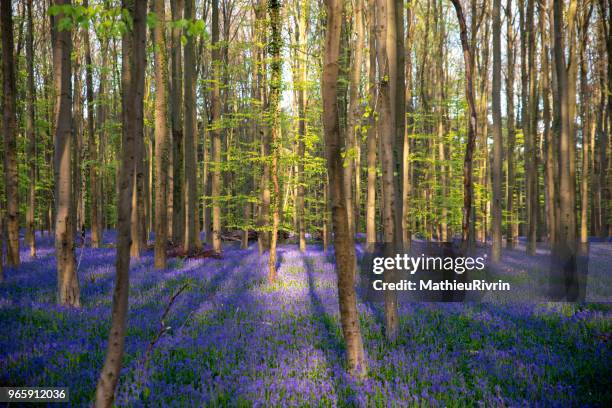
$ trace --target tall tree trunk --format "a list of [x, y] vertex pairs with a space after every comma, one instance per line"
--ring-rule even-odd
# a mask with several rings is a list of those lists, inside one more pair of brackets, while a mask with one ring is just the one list
[[281, 74], [282, 62], [280, 58], [280, 51], [282, 47], [280, 29], [281, 31], [280, 4], [280, 0], [268, 0], [268, 10], [270, 15], [271, 37], [269, 45], [269, 50], [271, 58], [270, 101], [272, 155], [271, 166], [271, 176], [273, 187], [273, 198], [272, 202], [273, 220], [270, 246], [269, 265], [269, 281], [273, 282], [276, 278], [277, 273], [276, 268], [277, 255], [276, 250], [280, 220], [280, 187], [278, 177], [278, 168], [281, 145], [280, 134], [281, 130], [280, 113], [280, 102], [282, 81]]
[[[269, 161], [270, 147], [270, 132], [266, 123], [260, 123], [259, 129], [261, 142], [261, 158], [263, 163], [260, 183], [261, 203], [259, 210], [259, 218], [258, 223], [259, 229], [258, 242], [259, 254], [262, 255], [264, 251], [268, 250], [270, 245], [269, 217], [271, 196], [270, 189], [270, 165]], [[256, 54], [258, 68], [257, 72], [258, 92], [260, 107], [262, 114], [267, 108], [268, 102], [266, 92], [267, 83], [265, 50], [261, 46]], [[266, 8], [266, 0], [259, 0], [255, 7], [255, 13], [258, 24], [255, 31], [257, 40], [260, 44], [265, 42]]]
[[471, 241], [470, 230], [473, 189], [472, 183], [473, 155], [475, 141], [476, 137], [477, 115], [476, 111], [471, 68], [471, 64], [472, 54], [468, 40], [465, 19], [462, 6], [459, 0], [451, 0], [455, 8], [460, 28], [460, 35], [463, 52], [465, 67], [465, 79], [466, 97], [468, 104], [469, 111], [468, 136], [465, 154], [463, 174], [464, 202], [462, 213], [462, 250], [464, 253], [468, 251]]
[[133, 112], [134, 118], [134, 127], [133, 131], [135, 136], [133, 150], [134, 158], [133, 162], [134, 166], [132, 188], [132, 200], [131, 219], [130, 223], [131, 229], [131, 248], [130, 252], [132, 257], [139, 259], [141, 252], [146, 245], [145, 227], [144, 212], [144, 116], [144, 103], [145, 81], [144, 74], [146, 67], [146, 29], [144, 34], [135, 33], [133, 55], [132, 59], [133, 69], [135, 73], [132, 79], [133, 93], [132, 97], [134, 106]]
[[306, 240], [305, 233], [306, 229], [304, 208], [305, 180], [304, 168], [305, 152], [306, 122], [306, 104], [307, 76], [306, 78], [308, 60], [307, 57], [307, 35], [309, 27], [310, 15], [310, 0], [304, 0], [300, 9], [299, 21], [297, 29], [298, 33], [298, 45], [299, 49], [298, 66], [299, 83], [298, 86], [298, 100], [299, 126], [298, 130], [299, 136], [297, 146], [298, 163], [297, 180], [297, 190], [296, 205], [300, 251], [304, 252], [306, 248]]
[[[190, 252], [201, 247], [201, 243], [199, 239], [199, 222], [196, 217], [196, 197], [197, 193], [196, 174], [196, 154], [197, 152], [195, 143], [196, 127], [195, 85], [197, 81], [195, 74], [195, 39], [193, 35], [189, 35], [185, 46], [184, 89], [184, 123], [185, 127], [184, 131], [185, 195], [184, 199], [185, 203], [185, 219], [184, 250]], [[192, 21], [195, 17], [195, 7], [194, 0], [186, 0], [184, 16], [186, 21]]]
[[515, 136], [515, 111], [514, 98], [515, 64], [515, 39], [516, 39], [512, 9], [512, 0], [507, 0], [506, 6], [507, 36], [507, 67], [506, 90], [507, 124], [507, 187], [506, 208], [507, 216], [506, 245], [508, 249], [513, 249], [515, 240], [515, 227], [516, 223], [514, 202], [515, 184], [515, 172], [514, 167], [516, 134]]
[[[394, 177], [395, 165], [394, 149], [396, 134], [397, 119], [393, 105], [397, 89], [396, 75], [397, 71], [396, 44], [395, 39], [397, 25], [395, 19], [395, 0], [377, 0], [377, 53], [379, 88], [379, 133], [381, 142], [382, 187], [383, 197], [383, 227], [384, 235], [383, 240], [390, 252], [399, 245], [396, 214], [397, 208], [395, 203], [396, 197], [396, 181]], [[394, 291], [385, 291], [385, 333], [388, 341], [395, 341], [398, 333], [397, 297]]]
[[406, 121], [404, 136], [402, 147], [402, 158], [403, 162], [401, 175], [402, 179], [401, 198], [402, 196], [402, 242], [405, 249], [411, 248], [411, 240], [412, 236], [411, 229], [411, 222], [408, 218], [410, 214], [409, 201], [412, 187], [410, 175], [412, 170], [410, 166], [410, 141], [408, 128], [413, 122], [412, 114], [414, 113], [414, 107], [412, 101], [412, 52], [409, 45], [412, 39], [413, 27], [413, 2], [410, 0], [406, 9], [406, 18], [407, 24], [406, 28], [405, 53], [405, 71], [406, 87], [405, 97], [406, 105], [409, 117]]
[[147, 2], [139, 0], [123, 0], [123, 7], [131, 12], [133, 24], [131, 31], [126, 31], [123, 36], [122, 59], [124, 67], [122, 75], [123, 99], [123, 123], [121, 165], [119, 181], [120, 187], [118, 199], [118, 228], [116, 252], [116, 277], [114, 290], [110, 329], [105, 361], [96, 388], [95, 404], [97, 408], [113, 406], [116, 388], [122, 366], [128, 310], [130, 252], [131, 234], [131, 221], [133, 186], [135, 168], [134, 164], [136, 143], [136, 139], [143, 137], [142, 131], [143, 125], [136, 122], [143, 122], [143, 116], [136, 113], [143, 102], [143, 92], [139, 90], [140, 84], [144, 82]]
[[550, 125], [551, 118], [550, 101], [550, 79], [549, 74], [550, 68], [549, 58], [550, 50], [546, 27], [546, 22], [548, 11], [547, 0], [539, 0], [539, 9], [540, 31], [542, 48], [541, 55], [541, 84], [543, 104], [543, 134], [545, 154], [545, 175], [546, 219], [548, 226], [548, 236], [551, 246], [555, 239], [555, 207], [554, 203], [556, 199], [555, 178], [554, 165], [556, 161], [555, 156], [555, 143]]
[[[89, 30], [87, 27], [84, 31], [84, 35], [86, 67], [86, 87], [87, 111], [88, 117], [87, 121], [88, 137], [88, 148], [89, 176], [90, 198], [90, 218], [91, 240], [91, 245], [94, 249], [98, 247], [101, 239], [100, 234], [99, 211], [98, 180], [97, 148], [95, 135], [94, 108], [93, 70], [93, 66]], [[88, 8], [88, 1], [86, 0], [83, 5]], [[100, 86], [102, 86], [102, 78], [100, 78]]]
[[36, 138], [35, 115], [35, 103], [36, 93], [34, 81], [34, 63], [33, 32], [34, 30], [32, 12], [32, 0], [27, 0], [27, 21], [26, 56], [27, 70], [28, 74], [27, 81], [27, 102], [26, 125], [26, 132], [28, 139], [28, 145], [27, 150], [29, 173], [29, 180], [27, 198], [26, 227], [26, 241], [30, 246], [30, 256], [35, 259], [36, 255], [35, 224], [36, 176], [36, 163], [37, 159]]
[[[391, 88], [392, 112], [395, 118], [395, 134], [393, 142], [394, 166], [397, 170], [398, 177], [394, 177], [394, 181], [395, 227], [394, 228], [395, 240], [399, 248], [403, 243], [403, 236], [402, 227], [404, 223], [402, 218], [404, 213], [402, 195], [403, 184], [401, 178], [404, 171], [403, 149], [406, 125], [405, 62], [404, 11], [404, 0], [394, 0], [394, 30], [388, 30], [388, 38], [395, 44], [388, 43], [388, 50], [394, 45], [395, 47], [395, 63], [390, 63], [391, 70], [396, 72], [391, 74], [395, 79], [395, 84]], [[394, 69], [391, 65], [395, 65]]]
[[534, 22], [534, 0], [528, 0], [526, 13], [527, 55], [529, 89], [528, 106], [526, 110], [525, 155], [526, 191], [527, 217], [527, 245], [526, 250], [529, 255], [534, 255], [536, 250], [538, 218], [538, 204], [537, 173], [537, 111], [537, 76], [535, 56], [536, 52], [536, 40]]
[[492, 261], [497, 262], [501, 259], [502, 237], [502, 143], [502, 125], [500, 92], [501, 88], [501, 47], [500, 43], [501, 31], [501, 0], [493, 0], [493, 64], [492, 97], [493, 133], [493, 160], [492, 167], [493, 189], [492, 224]]
[[154, 7], [158, 22], [155, 26], [153, 32], [155, 76], [156, 99], [155, 104], [155, 169], [156, 175], [155, 180], [156, 184], [155, 189], [155, 269], [165, 269], [167, 265], [166, 249], [168, 237], [167, 191], [168, 177], [167, 169], [168, 163], [168, 149], [166, 92], [165, 83], [167, 76], [166, 46], [165, 33], [165, 0], [155, 0]]
[[349, 373], [359, 376], [365, 375], [367, 369], [356, 302], [353, 269], [355, 264], [354, 253], [350, 248], [353, 244], [353, 237], [349, 236], [346, 202], [344, 195], [342, 161], [341, 155], [342, 143], [340, 131], [337, 101], [338, 96], [337, 91], [338, 83], [340, 36], [342, 28], [342, 2], [338, 0], [326, 0], [327, 18], [322, 79], [323, 119], [325, 142], [325, 147], [331, 196], [336, 264], [338, 272], [338, 290], [341, 324], [346, 345]]
[[366, 242], [369, 250], [373, 250], [376, 242], [376, 182], [377, 176], [376, 171], [377, 165], [376, 150], [378, 145], [377, 136], [377, 128], [378, 124], [375, 113], [377, 101], [376, 64], [376, 21], [375, 23], [376, 4], [376, 0], [369, 0], [368, 12], [369, 36], [369, 71], [368, 75], [369, 95], [369, 125], [366, 144], [367, 152], [367, 181], [366, 214]]
[[[54, 82], [56, 95], [55, 108], [55, 149], [54, 164], [55, 186], [55, 247], [57, 260], [58, 280], [58, 302], [63, 305], [80, 307], [80, 293], [74, 251], [74, 233], [72, 213], [72, 181], [71, 166], [72, 122], [71, 83], [71, 64], [70, 57], [72, 49], [72, 30], [59, 30], [59, 21], [65, 17], [61, 13], [53, 18], [54, 32], [53, 56], [54, 68]], [[55, 5], [71, 5], [70, 0], [56, 0]]]
[[[178, 27], [173, 27], [171, 31], [171, 79], [170, 96], [171, 118], [172, 140], [171, 146], [172, 152], [172, 165], [171, 190], [168, 194], [172, 194], [172, 209], [171, 218], [168, 219], [171, 224], [171, 238], [174, 243], [179, 245], [183, 243], [184, 229], [185, 224], [183, 206], [183, 188], [184, 184], [183, 163], [183, 119], [183, 94], [182, 73], [183, 69], [182, 54], [182, 28]], [[177, 21], [183, 18], [184, 8], [184, 0], [171, 0], [171, 12], [173, 21]]]
[[571, 186], [569, 162], [571, 160], [569, 146], [571, 138], [569, 132], [569, 121], [568, 78], [565, 61], [563, 31], [563, 0], [554, 0], [553, 5], [554, 39], [554, 65], [556, 69], [556, 83], [558, 90], [558, 97], [554, 100], [559, 112], [559, 148], [558, 152], [559, 188], [557, 208], [555, 241], [552, 252], [551, 272], [558, 277], [560, 271], [563, 272], [563, 276], [566, 281], [576, 272], [576, 234], [573, 196], [570, 192]]
[[218, 253], [222, 252], [221, 243], [221, 209], [220, 205], [221, 183], [221, 118], [220, 82], [221, 78], [220, 73], [222, 61], [219, 46], [219, 0], [213, 0], [212, 7], [212, 48], [213, 80], [213, 88], [211, 96], [212, 143], [212, 161], [213, 163], [211, 192], [213, 205], [212, 214], [212, 238], [213, 250]]
[[12, 1], [3, 1], [0, 8], [1, 15], [2, 37], [3, 97], [4, 165], [6, 198], [7, 250], [7, 265], [15, 267], [20, 265], [19, 250], [19, 215], [17, 157], [17, 147], [16, 138], [17, 134], [16, 103], [16, 85], [14, 51]]

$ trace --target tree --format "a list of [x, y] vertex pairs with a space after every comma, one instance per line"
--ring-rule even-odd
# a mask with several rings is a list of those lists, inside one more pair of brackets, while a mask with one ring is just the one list
[[[109, 334], [105, 361], [96, 388], [95, 407], [113, 407], [115, 391], [122, 365], [128, 308], [132, 199], [135, 168], [134, 164], [136, 139], [143, 137], [138, 121], [142, 121], [144, 117], [137, 115], [138, 105], [143, 103], [143, 93], [139, 92], [139, 84], [144, 81], [144, 62], [145, 58], [147, 2], [139, 0], [123, 0], [123, 8], [128, 10], [133, 21], [131, 30], [127, 29], [123, 34], [122, 49], [123, 122], [121, 164], [119, 179], [120, 188], [118, 200], [118, 228], [115, 265], [116, 273], [111, 319], [111, 328]], [[162, 0], [157, 0], [156, 11], [160, 11], [158, 7]]]
[[[54, 175], [55, 183], [55, 245], [58, 275], [58, 302], [63, 305], [80, 307], [80, 293], [75, 260], [74, 248], [73, 189], [71, 166], [72, 135], [71, 70], [72, 28], [61, 27], [60, 22], [65, 16], [61, 12], [53, 17], [53, 56], [55, 99]], [[70, 0], [56, 0], [54, 4], [58, 6], [71, 5]]]
[[297, 58], [298, 70], [298, 81], [297, 88], [299, 124], [297, 149], [298, 160], [296, 209], [297, 215], [299, 242], [299, 248], [302, 253], [306, 248], [306, 226], [304, 206], [305, 194], [304, 179], [305, 175], [304, 172], [306, 125], [307, 61], [307, 35], [309, 27], [310, 0], [304, 0], [302, 6], [298, 7], [299, 19], [296, 19], [297, 27], [297, 36], [299, 57]]
[[3, 1], [0, 9], [1, 15], [0, 19], [2, 30], [2, 57], [3, 79], [3, 122], [4, 144], [4, 166], [6, 193], [7, 257], [7, 265], [15, 267], [20, 265], [19, 252], [19, 213], [17, 159], [17, 150], [16, 87], [13, 30], [12, 5], [11, 1]]
[[[184, 250], [190, 252], [201, 247], [201, 243], [199, 239], [199, 221], [196, 216], [197, 205], [196, 198], [197, 194], [196, 173], [196, 147], [195, 143], [196, 127], [196, 110], [195, 87], [196, 83], [195, 66], [195, 39], [194, 35], [188, 35], [185, 50], [184, 85], [185, 89], [184, 94], [184, 133], [185, 195], [184, 199], [185, 205]], [[184, 14], [185, 20], [189, 21], [193, 21], [195, 12], [195, 5], [194, 0], [186, 0]]]
[[507, 41], [507, 66], [506, 89], [507, 125], [507, 152], [506, 156], [507, 166], [507, 185], [506, 210], [507, 214], [506, 245], [508, 249], [514, 248], [516, 223], [515, 216], [514, 198], [515, 188], [515, 174], [514, 170], [515, 150], [515, 143], [516, 139], [515, 130], [514, 83], [515, 79], [515, 39], [516, 39], [512, 9], [512, 0], [507, 0], [506, 7], [506, 19], [507, 29], [506, 33]]
[[35, 104], [36, 92], [34, 80], [34, 42], [33, 37], [34, 27], [32, 13], [32, 0], [27, 0], [27, 21], [26, 56], [27, 70], [28, 74], [27, 81], [27, 103], [26, 126], [26, 132], [28, 139], [28, 145], [27, 149], [29, 172], [29, 180], [27, 198], [26, 227], [26, 241], [30, 246], [30, 255], [32, 258], [36, 257], [35, 220], [36, 180], [36, 149]]
[[565, 282], [576, 273], [576, 229], [573, 196], [569, 191], [571, 186], [569, 162], [571, 158], [569, 146], [570, 142], [569, 125], [568, 77], [566, 68], [563, 33], [563, 0], [553, 0], [554, 40], [554, 47], [553, 51], [557, 82], [557, 88], [558, 98], [554, 100], [558, 110], [560, 123], [559, 129], [558, 170], [559, 177], [556, 210], [555, 240], [552, 250], [551, 272], [554, 277], [559, 277], [559, 271], [563, 272]]
[[280, 103], [282, 80], [281, 75], [282, 61], [280, 58], [280, 52], [282, 45], [280, 32], [281, 28], [280, 10], [281, 6], [279, 0], [269, 0], [268, 6], [271, 31], [271, 36], [269, 46], [269, 52], [271, 60], [270, 101], [272, 158], [271, 163], [271, 177], [273, 186], [272, 207], [273, 214], [272, 221], [272, 229], [270, 245], [269, 266], [269, 279], [272, 283], [276, 278], [277, 273], [276, 268], [277, 256], [276, 251], [278, 236], [278, 230], [280, 222], [280, 194], [281, 196], [278, 171], [281, 144], [280, 137]]
[[468, 40], [465, 19], [462, 6], [459, 0], [451, 0], [455, 8], [459, 25], [461, 42], [462, 46], [465, 66], [465, 89], [469, 112], [468, 131], [464, 162], [463, 175], [464, 203], [462, 213], [462, 251], [467, 253], [470, 243], [470, 217], [472, 205], [473, 190], [472, 181], [473, 159], [473, 154], [476, 135], [477, 117], [476, 109], [474, 99], [474, 94], [471, 67], [472, 54]]
[[368, 75], [369, 97], [369, 124], [366, 143], [367, 157], [367, 185], [366, 208], [366, 240], [369, 250], [372, 250], [376, 242], [376, 178], [377, 180], [376, 168], [377, 130], [377, 122], [375, 111], [377, 96], [376, 71], [376, 27], [375, 22], [376, 4], [376, 0], [370, 0], [368, 8], [368, 22], [370, 30], [369, 35], [369, 70]]
[[526, 195], [527, 217], [527, 246], [526, 250], [529, 255], [535, 255], [536, 248], [539, 204], [537, 178], [537, 128], [538, 112], [537, 107], [538, 103], [537, 98], [537, 74], [535, 57], [536, 49], [536, 42], [534, 24], [534, 0], [527, 0], [526, 21], [528, 79], [529, 87], [528, 105], [525, 117], [526, 126], [525, 135], [525, 151]]
[[[170, 101], [171, 141], [170, 145], [171, 153], [169, 157], [172, 164], [170, 168], [168, 205], [170, 214], [168, 219], [169, 225], [169, 234], [173, 243], [180, 244], [184, 242], [184, 232], [183, 187], [184, 176], [183, 172], [184, 146], [183, 121], [183, 92], [182, 73], [183, 69], [182, 48], [182, 29], [176, 23], [171, 29], [171, 64]], [[172, 20], [176, 22], [183, 18], [184, 12], [185, 0], [170, 0]]]
[[212, 214], [212, 238], [213, 250], [218, 253], [222, 251], [221, 244], [221, 210], [219, 201], [221, 193], [221, 113], [220, 86], [221, 77], [220, 73], [222, 60], [219, 45], [219, 0], [212, 0], [212, 41], [213, 87], [211, 97], [211, 123], [212, 145], [212, 181], [211, 192], [213, 205]]
[[155, 68], [155, 85], [156, 89], [155, 112], [155, 170], [156, 174], [155, 199], [155, 269], [165, 269], [167, 263], [166, 252], [168, 228], [167, 219], [167, 175], [168, 156], [167, 114], [165, 81], [167, 76], [165, 29], [165, 0], [155, 0], [155, 6], [156, 22], [153, 33]]
[[493, 15], [493, 69], [492, 92], [493, 134], [493, 161], [492, 165], [493, 187], [492, 230], [493, 243], [492, 248], [492, 261], [497, 262], [501, 259], [502, 236], [502, 154], [503, 143], [502, 141], [501, 104], [500, 98], [501, 82], [501, 47], [500, 43], [501, 31], [501, 0], [494, 0], [492, 9]]
[[[393, 109], [397, 90], [397, 60], [395, 39], [397, 26], [395, 20], [395, 4], [393, 0], [377, 0], [377, 56], [379, 84], [379, 123], [378, 128], [380, 139], [382, 178], [383, 240], [389, 253], [397, 248], [400, 242], [398, 236], [396, 212], [397, 184], [394, 176], [395, 166], [394, 148], [395, 144], [397, 118]], [[398, 333], [397, 299], [394, 291], [385, 291], [385, 333], [388, 340], [394, 341]]]
[[355, 243], [349, 233], [344, 188], [341, 151], [342, 143], [340, 132], [337, 98], [340, 44], [340, 36], [342, 28], [342, 2], [338, 0], [326, 0], [327, 24], [324, 47], [322, 80], [323, 122], [325, 141], [325, 149], [329, 180], [334, 234], [334, 243], [338, 281], [338, 292], [342, 330], [346, 345], [349, 372], [353, 375], [361, 376], [365, 374], [367, 370], [360, 327], [359, 317], [356, 305], [356, 298], [353, 269], [355, 264], [354, 253], [350, 247]]

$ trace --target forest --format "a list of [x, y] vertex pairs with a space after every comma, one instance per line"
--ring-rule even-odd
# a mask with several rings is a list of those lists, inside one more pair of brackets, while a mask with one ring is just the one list
[[[66, 387], [70, 406], [344, 406], [611, 406], [612, 390], [612, 2], [599, 0], [2, 0], [0, 5], [2, 85], [0, 212], [0, 387]], [[483, 258], [488, 273], [526, 291], [550, 285], [562, 291], [546, 301], [406, 302], [390, 291], [377, 303], [362, 292], [364, 260], [382, 244], [386, 251], [421, 254], [435, 248]]]

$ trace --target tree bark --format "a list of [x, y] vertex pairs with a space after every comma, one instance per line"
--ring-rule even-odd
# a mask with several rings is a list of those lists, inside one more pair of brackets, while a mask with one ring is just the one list
[[27, 150], [29, 173], [29, 181], [27, 197], [26, 228], [26, 241], [30, 247], [30, 256], [35, 259], [36, 255], [35, 224], [36, 176], [36, 165], [37, 153], [36, 146], [35, 103], [36, 93], [34, 81], [34, 63], [33, 32], [34, 30], [32, 12], [32, 0], [27, 0], [27, 20], [26, 57], [27, 70], [28, 74], [27, 81], [27, 102], [26, 125], [26, 132], [28, 139], [28, 145]]
[[[396, 213], [397, 209], [395, 201], [397, 196], [396, 181], [394, 177], [395, 165], [394, 148], [395, 144], [397, 119], [393, 105], [395, 101], [397, 65], [395, 35], [397, 26], [395, 19], [395, 0], [377, 0], [377, 53], [379, 88], [379, 132], [381, 143], [382, 186], [383, 198], [383, 241], [390, 252], [399, 245]], [[385, 291], [385, 334], [387, 339], [392, 342], [397, 338], [399, 325], [397, 311], [397, 297], [393, 291]]]
[[[182, 29], [174, 26], [171, 31], [171, 77], [170, 98], [172, 141], [171, 145], [172, 157], [172, 166], [171, 189], [168, 193], [172, 195], [171, 215], [169, 219], [170, 225], [170, 233], [172, 242], [181, 245], [184, 241], [184, 232], [183, 189], [184, 185], [183, 162], [184, 151], [183, 119], [183, 90], [182, 75], [183, 68], [181, 35], [182, 37]], [[184, 0], [171, 0], [171, 14], [174, 21], [182, 19], [184, 11]]]
[[500, 43], [501, 31], [501, 0], [493, 0], [493, 6], [492, 10], [493, 18], [493, 65], [492, 94], [493, 136], [493, 160], [492, 167], [493, 189], [492, 224], [492, 262], [497, 262], [501, 259], [502, 239], [502, 143], [502, 125], [500, 93], [501, 89], [501, 47]]
[[526, 114], [525, 153], [526, 193], [527, 215], [527, 227], [528, 229], [526, 250], [528, 255], [535, 255], [536, 248], [539, 205], [537, 182], [538, 178], [537, 171], [537, 119], [538, 112], [537, 107], [538, 103], [537, 98], [537, 74], [535, 57], [536, 49], [536, 40], [534, 22], [534, 0], [527, 0], [526, 20], [528, 77], [529, 88], [528, 105]]
[[346, 200], [344, 196], [342, 161], [341, 154], [342, 142], [340, 131], [337, 101], [337, 87], [339, 66], [340, 36], [342, 28], [342, 2], [338, 0], [326, 0], [327, 18], [327, 26], [324, 49], [324, 58], [322, 79], [323, 119], [325, 142], [325, 147], [331, 195], [336, 263], [338, 274], [338, 291], [341, 323], [346, 346], [349, 372], [353, 375], [364, 376], [367, 370], [356, 302], [353, 269], [355, 263], [354, 252], [349, 249], [354, 243], [348, 229], [348, 218], [346, 208]]
[[557, 197], [556, 237], [552, 252], [551, 272], [553, 276], [559, 277], [559, 272], [563, 272], [563, 276], [566, 280], [576, 272], [576, 231], [573, 196], [570, 192], [571, 186], [569, 162], [571, 160], [569, 146], [571, 138], [569, 132], [569, 121], [568, 78], [565, 61], [563, 31], [563, 0], [554, 0], [553, 5], [554, 39], [554, 65], [556, 69], [556, 84], [558, 91], [558, 97], [554, 100], [559, 112], [559, 148], [558, 152], [559, 192]]
[[276, 281], [277, 272], [276, 267], [277, 257], [276, 251], [280, 219], [280, 187], [278, 177], [278, 169], [281, 145], [280, 134], [281, 130], [280, 113], [280, 102], [282, 81], [281, 74], [281, 68], [282, 62], [280, 58], [280, 52], [282, 45], [280, 32], [282, 23], [280, 17], [280, 0], [268, 0], [268, 7], [271, 30], [271, 37], [269, 45], [269, 50], [271, 59], [270, 100], [272, 157], [271, 166], [271, 177], [273, 186], [272, 207], [273, 217], [269, 259], [269, 272], [268, 277], [270, 282]]
[[377, 164], [377, 154], [376, 150], [378, 145], [377, 136], [377, 129], [378, 123], [375, 113], [377, 101], [376, 66], [376, 25], [375, 21], [376, 5], [376, 0], [369, 0], [368, 12], [369, 36], [369, 71], [368, 75], [369, 95], [369, 125], [366, 142], [367, 154], [367, 181], [366, 214], [366, 242], [369, 250], [373, 250], [373, 248], [376, 243], [376, 184], [377, 176], [376, 172]]
[[460, 28], [460, 35], [463, 52], [465, 67], [465, 79], [466, 97], [468, 104], [469, 111], [468, 134], [464, 163], [463, 176], [464, 198], [464, 203], [462, 211], [462, 252], [466, 253], [469, 249], [471, 240], [470, 219], [472, 203], [473, 191], [472, 181], [473, 157], [474, 146], [476, 137], [477, 116], [474, 97], [473, 84], [471, 65], [472, 54], [468, 40], [465, 19], [462, 6], [459, 0], [451, 0], [455, 8]]
[[507, 31], [507, 66], [506, 91], [507, 123], [507, 187], [506, 208], [507, 216], [506, 245], [508, 249], [513, 249], [515, 241], [515, 227], [516, 223], [514, 203], [515, 181], [514, 163], [515, 155], [515, 143], [516, 139], [515, 130], [515, 115], [514, 94], [515, 72], [515, 35], [514, 20], [512, 12], [512, 0], [507, 0], [506, 7]]
[[212, 0], [212, 48], [213, 80], [213, 88], [211, 96], [211, 119], [212, 123], [211, 127], [212, 141], [212, 181], [211, 185], [212, 207], [212, 240], [213, 250], [218, 253], [222, 252], [221, 241], [221, 209], [220, 205], [221, 183], [221, 117], [220, 82], [221, 80], [220, 73], [222, 61], [219, 46], [219, 0]]
[[540, 0], [539, 7], [540, 30], [542, 47], [541, 64], [541, 84], [543, 104], [543, 134], [545, 154], [545, 175], [546, 219], [548, 226], [548, 238], [551, 245], [555, 242], [555, 196], [556, 192], [555, 183], [554, 165], [555, 161], [555, 143], [550, 125], [551, 118], [550, 99], [550, 79], [549, 75], [550, 69], [549, 56], [550, 52], [549, 41], [547, 35], [546, 22], [548, 11], [547, 0]]
[[16, 140], [17, 134], [16, 101], [16, 85], [14, 51], [12, 1], [3, 1], [0, 8], [1, 15], [0, 20], [2, 28], [2, 57], [3, 79], [3, 102], [4, 163], [6, 204], [7, 248], [7, 266], [17, 267], [20, 263], [19, 248], [19, 215], [17, 157], [17, 144]]
[[134, 32], [133, 44], [134, 44], [132, 60], [134, 73], [133, 78], [133, 96], [132, 96], [134, 107], [133, 113], [135, 117], [133, 131], [135, 136], [134, 143], [134, 165], [132, 193], [131, 228], [131, 248], [130, 252], [132, 257], [139, 259], [141, 252], [146, 245], [146, 237], [143, 233], [146, 229], [144, 215], [144, 165], [143, 161], [144, 157], [144, 103], [145, 81], [144, 73], [146, 68], [146, 29], [144, 33]]
[[[190, 252], [201, 247], [201, 243], [199, 239], [199, 222], [196, 217], [196, 198], [197, 194], [196, 173], [196, 155], [197, 151], [195, 145], [196, 125], [195, 87], [197, 80], [195, 73], [195, 39], [193, 35], [189, 35], [185, 46], [184, 89], [184, 131], [185, 195], [184, 199], [185, 203], [185, 227], [184, 242], [183, 246], [185, 251]], [[195, 7], [194, 0], [186, 0], [184, 16], [187, 21], [193, 21], [195, 17]]]
[[146, 30], [147, 2], [139, 0], [123, 0], [123, 8], [128, 10], [132, 17], [133, 24], [132, 29], [125, 32], [123, 36], [122, 59], [124, 67], [122, 75], [123, 99], [123, 123], [121, 165], [119, 177], [118, 216], [118, 228], [116, 252], [116, 274], [111, 319], [111, 323], [105, 361], [96, 388], [95, 404], [97, 408], [113, 406], [116, 388], [122, 366], [128, 310], [129, 280], [132, 200], [135, 168], [134, 164], [136, 143], [136, 138], [143, 138], [142, 125], [136, 124], [144, 118], [137, 113], [143, 102], [143, 92], [139, 90], [140, 83], [144, 83], [144, 61]]
[[167, 171], [168, 161], [168, 146], [166, 92], [165, 83], [167, 76], [166, 45], [165, 34], [165, 0], [155, 0], [155, 13], [157, 17], [157, 23], [153, 30], [155, 80], [156, 95], [155, 108], [155, 170], [156, 174], [155, 181], [155, 250], [154, 256], [156, 269], [165, 269], [167, 265], [166, 249], [168, 237], [167, 191], [168, 177]]
[[298, 45], [299, 49], [298, 66], [298, 75], [299, 80], [298, 89], [298, 103], [299, 121], [297, 151], [298, 158], [296, 207], [299, 239], [299, 248], [302, 253], [306, 250], [306, 239], [305, 235], [306, 227], [304, 206], [305, 184], [304, 164], [305, 156], [305, 144], [304, 139], [306, 136], [306, 114], [307, 66], [308, 62], [307, 55], [307, 35], [309, 28], [310, 0], [304, 0], [300, 10], [299, 21], [297, 29], [298, 33]]
[[[72, 30], [59, 30], [58, 25], [63, 15], [61, 13], [54, 17], [53, 22], [55, 32], [53, 48], [54, 76], [54, 82], [56, 95], [55, 108], [55, 146], [54, 164], [55, 186], [55, 247], [57, 260], [58, 280], [58, 302], [63, 305], [80, 307], [80, 295], [74, 251], [74, 236], [72, 202], [72, 176], [71, 172], [72, 118], [71, 87], [71, 64], [70, 57], [72, 49]], [[56, 0], [55, 5], [67, 5], [71, 4], [69, 0]]]

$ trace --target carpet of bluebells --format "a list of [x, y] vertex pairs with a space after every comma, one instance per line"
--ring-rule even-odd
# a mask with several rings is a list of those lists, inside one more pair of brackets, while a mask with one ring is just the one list
[[[272, 285], [267, 282], [267, 256], [259, 257], [255, 244], [246, 250], [226, 246], [223, 259], [172, 259], [167, 270], [154, 271], [152, 250], [131, 265], [130, 309], [124, 362], [116, 402], [117, 406], [259, 406], [360, 406], [612, 406], [612, 349], [609, 336], [612, 330], [612, 308], [602, 304], [482, 304], [434, 303], [406, 304], [400, 306], [400, 337], [395, 345], [385, 344], [381, 305], [358, 303], [369, 368], [368, 376], [358, 381], [347, 376], [339, 319], [333, 255], [312, 244], [304, 255], [292, 244], [279, 246], [279, 281]], [[0, 285], [0, 386], [69, 386], [71, 406], [87, 406], [91, 401], [104, 354], [109, 327], [114, 271], [113, 234], [107, 231], [103, 249], [77, 248], [83, 308], [75, 310], [55, 305], [56, 275], [52, 241], [46, 237], [38, 237], [38, 258], [30, 259], [24, 247], [21, 268], [5, 270], [6, 281]], [[186, 283], [188, 287], [176, 297], [165, 322], [165, 331], [146, 359], [146, 350], [160, 330], [160, 319], [171, 297]], [[504, 254], [516, 269], [538, 267], [520, 251]], [[602, 254], [601, 262], [609, 263], [612, 254]]]

